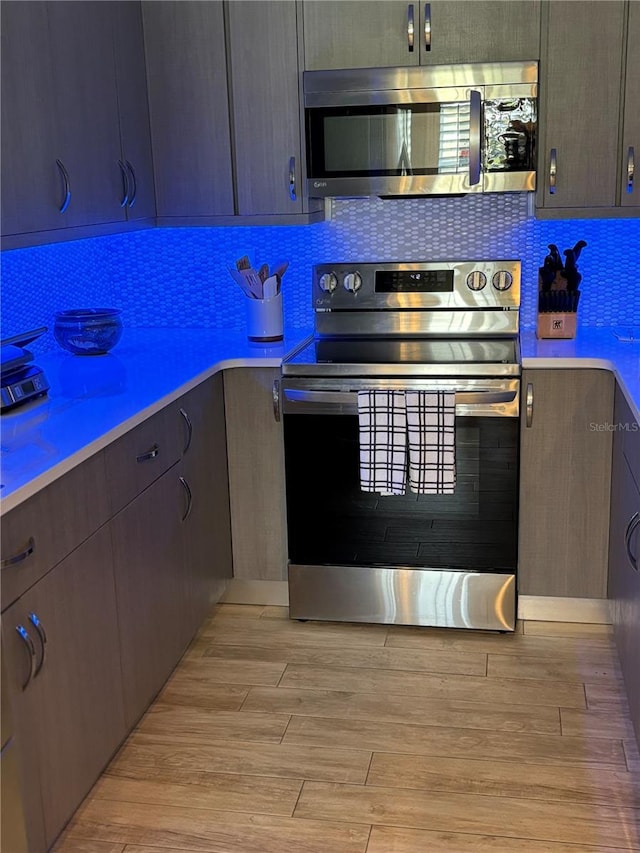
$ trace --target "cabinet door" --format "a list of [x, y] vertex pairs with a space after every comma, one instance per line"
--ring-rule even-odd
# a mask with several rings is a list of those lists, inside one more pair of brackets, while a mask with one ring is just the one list
[[186, 616], [187, 584], [183, 563], [181, 518], [184, 511], [184, 497], [179, 478], [179, 468], [176, 464], [119, 513], [111, 521], [124, 691], [125, 717], [128, 729], [134, 725], [162, 686], [186, 647]]
[[[24, 807], [33, 808], [34, 782], [39, 778], [46, 847], [50, 846], [97, 778], [125, 735], [115, 594], [109, 530], [105, 526], [65, 559], [3, 614], [3, 651], [7, 657], [12, 693], [16, 739], [27, 762], [21, 767], [29, 796]], [[16, 629], [19, 624], [28, 630], [35, 648], [35, 670], [24, 691], [21, 686], [27, 681], [28, 655]], [[33, 613], [41, 622], [41, 634], [29, 618]], [[33, 813], [27, 810], [27, 828], [32, 827]], [[30, 850], [39, 850], [30, 836]]]
[[116, 2], [114, 6], [118, 106], [120, 119], [121, 155], [130, 185], [124, 181], [127, 198], [125, 205], [128, 220], [154, 217], [156, 212], [146, 73], [141, 6], [140, 2]]
[[640, 523], [633, 524], [634, 515], [640, 514], [640, 479], [634, 479], [634, 473], [640, 472], [640, 435], [637, 424], [621, 391], [617, 387], [614, 423], [619, 427], [614, 437], [609, 552], [609, 575], [608, 596], [611, 600], [614, 633], [637, 739], [640, 745], [640, 669], [638, 665], [638, 650], [640, 646], [640, 540]]
[[[482, 0], [443, 0], [439, 2], [415, 4], [421, 15], [419, 32], [416, 36], [420, 42], [420, 63], [424, 65], [438, 65], [456, 63], [534, 60], [539, 59], [540, 33], [540, 3], [532, 0], [510, 0], [506, 2], [486, 2]], [[425, 29], [429, 31], [428, 50]]]
[[222, 1], [194, 2], [190, 0], [143, 2], [143, 13], [157, 208], [159, 217], [230, 215], [234, 213], [231, 161], [229, 113], [227, 89], [225, 40]]
[[[316, 70], [342, 68], [399, 66], [417, 65], [419, 61], [419, 3], [410, 4], [401, 0], [367, 3], [355, 0], [304, 0], [303, 6], [305, 70]], [[409, 20], [409, 9], [413, 7], [414, 21], [414, 49], [410, 51]]]
[[[306, 0], [303, 4], [305, 63], [306, 70], [342, 68], [448, 64], [452, 63], [533, 60], [539, 58], [540, 3], [517, 0], [508, 3], [498, 2], [443, 0], [429, 3], [385, 2], [366, 3], [317, 0]], [[413, 50], [411, 50], [410, 21], [413, 15]]]
[[296, 5], [288, 0], [274, 0], [274, 2], [229, 2], [227, 10], [229, 31], [230, 75], [232, 95], [236, 184], [238, 215], [296, 214], [302, 212], [301, 143]]
[[[626, 81], [621, 155], [622, 163], [621, 206], [628, 208], [640, 206], [640, 136], [640, 91], [638, 83], [640, 79], [640, 3], [630, 2], [629, 9], [626, 67]], [[635, 163], [635, 181], [629, 182], [629, 170], [632, 159]]]
[[530, 390], [533, 394], [533, 415], [529, 426], [526, 411], [522, 415], [521, 440], [519, 532], [519, 593], [527, 595], [605, 598], [611, 470], [611, 433], [604, 426], [612, 421], [614, 377], [608, 371], [588, 370], [554, 370], [524, 370], [522, 379], [523, 397]]
[[[542, 55], [540, 81], [540, 139], [538, 206], [546, 208], [587, 208], [612, 207], [616, 204], [618, 135], [625, 3], [621, 2], [585, 2], [578, 4], [562, 1], [545, 4], [542, 32]], [[556, 174], [554, 193], [550, 176], [554, 151]]]
[[219, 600], [232, 573], [231, 539], [225, 420], [222, 374], [216, 374], [185, 396], [180, 407], [190, 425], [182, 466], [184, 479], [191, 496], [190, 510], [184, 521], [185, 564], [189, 585], [189, 623], [191, 635], [197, 630], [213, 604]]
[[1, 36], [1, 102], [2, 120], [1, 148], [2, 188], [2, 234], [13, 234], [38, 231], [62, 226], [62, 219], [58, 209], [62, 201], [60, 176], [55, 163], [54, 140], [56, 123], [54, 102], [51, 96], [51, 78], [52, 60], [47, 21], [47, 2], [3, 2]]
[[224, 379], [233, 556], [233, 578], [256, 580], [285, 580], [287, 576], [287, 558], [284, 456], [281, 424], [275, 421], [273, 409], [272, 382], [280, 376], [278, 370], [259, 368], [240, 368], [225, 371]]
[[50, 38], [53, 49], [53, 102], [59, 121], [54, 159], [59, 158], [68, 173], [71, 195], [69, 205], [62, 217], [64, 227], [122, 221], [126, 219], [125, 209], [121, 207], [121, 180], [119, 167], [120, 147], [114, 52], [114, 31], [113, 8], [111, 3], [84, 3], [71, 0], [59, 0], [48, 4]]

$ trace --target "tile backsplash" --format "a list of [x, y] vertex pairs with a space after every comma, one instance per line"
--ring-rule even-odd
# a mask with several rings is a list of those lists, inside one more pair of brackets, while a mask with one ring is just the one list
[[[225, 269], [246, 253], [257, 263], [291, 262], [283, 283], [286, 322], [293, 327], [311, 326], [310, 271], [314, 263], [334, 261], [412, 261], [446, 259], [520, 258], [522, 262], [522, 326], [535, 326], [537, 271], [552, 241], [562, 250], [583, 239], [587, 242], [578, 265], [583, 276], [578, 324], [585, 326], [640, 325], [639, 264], [636, 253], [640, 242], [640, 220], [606, 220], [537, 221], [528, 214], [526, 193], [453, 198], [389, 200], [334, 200], [332, 220], [308, 226], [160, 228], [10, 251], [2, 253], [2, 338], [43, 325], [51, 327], [55, 310], [83, 307], [122, 307], [125, 326], [244, 327], [243, 296]], [[32, 348], [36, 351], [56, 345], [50, 333]]]

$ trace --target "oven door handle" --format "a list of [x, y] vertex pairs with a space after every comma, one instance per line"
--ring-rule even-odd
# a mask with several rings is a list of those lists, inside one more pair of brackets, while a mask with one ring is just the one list
[[[282, 392], [286, 402], [336, 406], [341, 408], [344, 413], [357, 412], [357, 391], [310, 390], [286, 388]], [[516, 404], [516, 415], [519, 393], [516, 389], [503, 391], [456, 392], [456, 406], [472, 407], [477, 406], [484, 409], [489, 406], [500, 406], [506, 404]], [[511, 411], [501, 411], [497, 414], [511, 415]]]

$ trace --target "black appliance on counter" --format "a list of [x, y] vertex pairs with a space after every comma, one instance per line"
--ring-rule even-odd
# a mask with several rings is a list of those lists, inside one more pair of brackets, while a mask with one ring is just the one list
[[46, 326], [37, 329], [4, 339], [0, 343], [1, 380], [0, 393], [0, 411], [4, 412], [15, 408], [35, 398], [45, 395], [48, 391], [50, 386], [41, 368], [33, 364], [34, 356], [26, 347], [48, 330]]
[[[287, 496], [290, 614], [292, 618], [514, 630], [516, 614], [520, 360], [519, 347], [520, 261], [455, 261], [451, 262], [325, 264], [314, 267], [312, 284], [316, 334], [313, 340], [286, 359], [274, 391], [276, 412], [283, 420]], [[360, 490], [358, 390], [454, 390], [457, 483], [453, 494], [423, 494], [383, 495]]]

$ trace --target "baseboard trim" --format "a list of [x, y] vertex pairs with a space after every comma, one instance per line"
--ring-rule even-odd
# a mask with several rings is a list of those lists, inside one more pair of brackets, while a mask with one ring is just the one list
[[226, 590], [220, 601], [220, 603], [289, 606], [288, 581], [247, 580], [237, 578], [233, 578], [228, 582]]
[[518, 618], [524, 620], [605, 624], [611, 624], [610, 603], [607, 599], [570, 598], [560, 597], [530, 596], [521, 595], [518, 599]]

